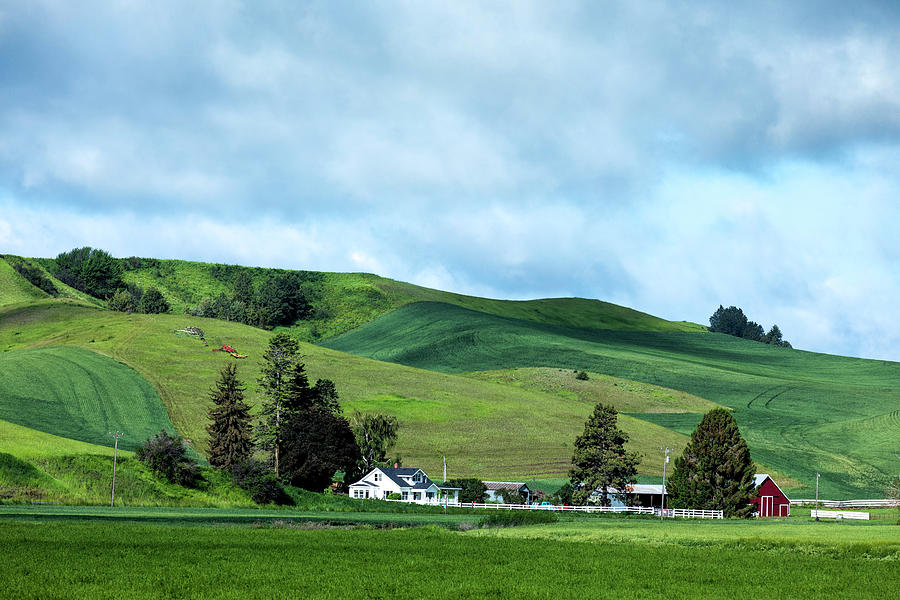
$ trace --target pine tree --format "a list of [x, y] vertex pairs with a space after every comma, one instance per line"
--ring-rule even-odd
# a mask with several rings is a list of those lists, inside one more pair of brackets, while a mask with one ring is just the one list
[[676, 459], [673, 473], [667, 482], [668, 505], [674, 508], [687, 508], [711, 510], [723, 510], [726, 517], [749, 515], [753, 508], [749, 503], [753, 496], [755, 467], [746, 442], [742, 437], [734, 417], [726, 409], [716, 408], [706, 414], [692, 434], [682, 456]]
[[629, 436], [617, 427], [617, 411], [611, 406], [597, 404], [592, 414], [585, 423], [584, 433], [575, 440], [575, 449], [570, 477], [573, 485], [576, 489], [572, 500], [578, 504], [584, 504], [595, 490], [600, 490], [603, 505], [610, 505], [609, 488], [616, 488], [621, 495], [629, 485], [636, 483], [637, 466], [641, 457], [636, 453], [624, 450]]
[[261, 425], [257, 430], [257, 442], [261, 448], [271, 453], [275, 474], [279, 477], [279, 456], [283, 447], [282, 428], [287, 403], [293, 399], [288, 396], [293, 382], [295, 386], [300, 383], [292, 380], [292, 374], [296, 377], [295, 365], [299, 362], [297, 341], [284, 333], [278, 333], [270, 338], [269, 344], [263, 356], [262, 375], [258, 380], [260, 390], [263, 396], [260, 409]]
[[208, 461], [213, 468], [228, 469], [247, 460], [252, 452], [251, 433], [251, 418], [249, 406], [243, 401], [244, 386], [237, 378], [237, 369], [234, 363], [228, 363], [222, 371], [209, 396], [215, 406], [209, 412], [211, 424], [206, 428], [210, 436], [209, 443]]

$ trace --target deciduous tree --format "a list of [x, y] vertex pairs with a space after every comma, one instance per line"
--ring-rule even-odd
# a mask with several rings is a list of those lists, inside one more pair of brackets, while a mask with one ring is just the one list
[[627, 486], [635, 483], [640, 456], [624, 449], [629, 436], [617, 427], [617, 412], [614, 407], [598, 404], [586, 422], [583, 434], [576, 438], [570, 478], [575, 489], [572, 500], [577, 504], [585, 504], [595, 490], [600, 492], [602, 505], [610, 505], [609, 488], [616, 488], [622, 495]]
[[746, 442], [742, 437], [734, 417], [725, 408], [717, 408], [708, 412], [695, 429], [681, 457], [676, 458], [673, 472], [667, 483], [667, 493], [670, 507], [715, 510], [723, 510], [726, 517], [737, 516], [748, 516], [753, 508], [749, 503], [753, 496], [755, 467]]
[[361, 469], [363, 473], [368, 473], [373, 467], [385, 466], [389, 463], [387, 456], [396, 441], [399, 423], [396, 417], [380, 414], [354, 412], [351, 417], [351, 426], [361, 453]]

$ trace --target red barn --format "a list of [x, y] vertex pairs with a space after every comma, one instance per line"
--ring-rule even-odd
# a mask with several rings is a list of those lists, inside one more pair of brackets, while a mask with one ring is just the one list
[[754, 479], [755, 487], [757, 491], [757, 496], [751, 500], [751, 504], [755, 505], [757, 514], [761, 517], [778, 516], [790, 516], [790, 501], [776, 483], [766, 474], [755, 474]]

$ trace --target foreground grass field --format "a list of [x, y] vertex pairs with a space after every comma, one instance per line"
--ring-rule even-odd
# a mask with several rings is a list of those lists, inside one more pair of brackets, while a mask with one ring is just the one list
[[[814, 484], [816, 471], [821, 473], [821, 493], [836, 497], [881, 497], [889, 481], [895, 476], [898, 454], [896, 433], [900, 418], [900, 363], [847, 358], [778, 348], [718, 334], [578, 329], [502, 318], [445, 304], [423, 303], [406, 306], [326, 343], [332, 348], [373, 358], [448, 373], [542, 367], [584, 370], [673, 389], [732, 408], [757, 462], [808, 485]], [[687, 433], [700, 416], [663, 414], [635, 407], [633, 416]]]
[[[900, 581], [900, 530], [897, 526], [775, 522], [685, 522], [621, 519], [584, 519], [552, 525], [498, 530], [452, 531], [429, 515], [420, 518], [442, 526], [395, 529], [391, 521], [348, 528], [327, 528], [274, 515], [243, 523], [220, 511], [209, 511], [210, 519], [194, 524], [177, 513], [151, 524], [127, 519], [79, 521], [75, 518], [16, 514], [0, 516], [0, 578], [5, 594], [18, 598], [165, 598], [180, 597], [251, 598], [311, 597], [432, 598], [745, 598], [761, 596], [777, 598], [892, 598]], [[587, 531], [586, 537], [572, 537], [569, 530]]]

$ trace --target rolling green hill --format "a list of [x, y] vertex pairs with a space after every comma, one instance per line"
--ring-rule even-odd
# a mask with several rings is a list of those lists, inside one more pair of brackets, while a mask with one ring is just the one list
[[[487, 299], [436, 290], [364, 273], [338, 273], [297, 271], [303, 282], [303, 289], [314, 309], [310, 319], [299, 321], [291, 328], [292, 334], [305, 341], [318, 341], [352, 330], [394, 309], [416, 302], [442, 302], [494, 315], [549, 324], [603, 329], [666, 331], [706, 331], [703, 327], [692, 323], [672, 322], [628, 308], [596, 300], [567, 298], [515, 301]], [[197, 305], [203, 298], [231, 292], [233, 281], [239, 272], [248, 272], [257, 286], [268, 273], [283, 272], [279, 270], [174, 260], [142, 259], [125, 259], [124, 281], [145, 287], [154, 286], [163, 291], [175, 314]]]
[[[659, 447], [668, 446], [679, 452], [693, 427], [712, 405], [732, 407], [756, 461], [788, 487], [815, 482], [815, 472], [822, 472], [822, 494], [837, 497], [881, 496], [886, 481], [895, 475], [898, 453], [896, 429], [900, 414], [900, 364], [845, 358], [777, 348], [708, 332], [698, 325], [667, 321], [612, 304], [582, 299], [519, 301], [489, 300], [432, 290], [371, 275], [300, 272], [315, 316], [288, 329], [294, 335], [323, 345], [301, 344], [310, 376], [335, 380], [345, 410], [377, 410], [398, 416], [402, 427], [396, 451], [407, 461], [435, 473], [446, 455], [452, 477], [517, 478], [565, 476], [574, 439], [596, 401], [614, 404], [634, 448], [646, 455], [640, 471], [647, 476], [660, 475]], [[267, 275], [265, 269], [141, 258], [130, 261], [125, 280], [161, 289], [174, 307], [169, 315], [116, 314], [66, 290], [67, 298], [49, 299], [0, 259], [0, 357], [12, 362], [49, 346], [79, 347], [129, 365], [156, 390], [174, 427], [202, 454], [206, 445], [207, 393], [224, 363], [235, 359], [209, 349], [226, 343], [251, 356], [238, 364], [251, 406], [256, 404], [260, 356], [271, 333], [239, 324], [187, 316], [183, 311], [204, 297], [228, 292], [235, 274], [245, 269], [258, 281]], [[175, 332], [189, 324], [205, 329], [210, 346]], [[37, 360], [50, 379], [62, 381], [49, 360]], [[76, 383], [42, 386], [49, 398]], [[590, 373], [588, 382], [574, 379], [576, 369]], [[14, 381], [11, 388], [24, 389], [29, 382]]]
[[[407, 462], [438, 473], [443, 455], [447, 457], [452, 476], [515, 477], [561, 476], [567, 472], [573, 438], [578, 435], [596, 400], [593, 394], [563, 396], [553, 391], [526, 389], [500, 382], [440, 373], [372, 360], [308, 344], [300, 344], [311, 378], [330, 378], [336, 382], [345, 410], [379, 410], [398, 416], [402, 424], [397, 449]], [[0, 309], [0, 356], [15, 355], [23, 349], [63, 345], [85, 347], [130, 365], [157, 389], [177, 430], [201, 453], [205, 450], [207, 416], [210, 405], [206, 395], [224, 364], [235, 359], [209, 349], [227, 343], [251, 357], [238, 363], [240, 378], [247, 383], [247, 401], [254, 406], [259, 400], [254, 382], [259, 375], [259, 358], [271, 333], [239, 324], [174, 315], [129, 315], [71, 303], [49, 300]], [[633, 447], [649, 456], [661, 443], [682, 449], [686, 436], [638, 419], [623, 417], [623, 427], [632, 435]], [[657, 392], [649, 388], [643, 392], [628, 392], [622, 387], [622, 409], [655, 407]], [[210, 347], [175, 332], [191, 323], [205, 329]], [[661, 465], [656, 460], [643, 465], [644, 474], [661, 475]], [[579, 384], [570, 372], [558, 376]], [[610, 393], [603, 398], [616, 403], [616, 395]], [[634, 399], [642, 394], [648, 398], [644, 403]]]
[[[400, 308], [358, 329], [326, 342], [331, 348], [372, 358], [449, 373], [541, 366], [592, 371], [686, 392], [732, 408], [757, 461], [807, 483], [815, 480], [815, 472], [822, 472], [823, 492], [835, 495], [879, 495], [895, 473], [900, 455], [896, 427], [900, 406], [900, 364], [840, 357], [779, 348], [722, 335], [675, 332], [589, 330], [507, 319], [439, 303], [419, 303]], [[696, 417], [650, 414], [645, 419], [686, 433]]]

